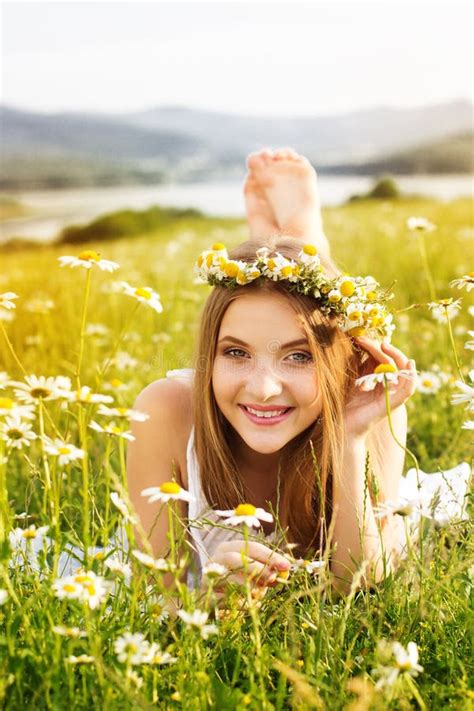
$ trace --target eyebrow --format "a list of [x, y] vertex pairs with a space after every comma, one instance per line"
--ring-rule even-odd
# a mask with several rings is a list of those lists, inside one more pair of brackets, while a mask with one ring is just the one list
[[[294, 340], [281, 345], [281, 349], [284, 349], [304, 345], [309, 345], [307, 339], [303, 337], [303, 339]], [[221, 338], [218, 343], [222, 343], [226, 341], [233, 342], [237, 343], [245, 347], [249, 347], [249, 344], [234, 336], [227, 335]]]

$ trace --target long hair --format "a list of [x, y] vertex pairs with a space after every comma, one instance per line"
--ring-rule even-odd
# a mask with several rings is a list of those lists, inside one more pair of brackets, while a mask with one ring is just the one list
[[[350, 339], [336, 324], [334, 317], [323, 314], [314, 298], [289, 290], [284, 283], [261, 278], [249, 284], [232, 289], [216, 286], [209, 295], [202, 314], [194, 365], [195, 371], [193, 395], [196, 455], [200, 470], [203, 491], [210, 506], [226, 509], [233, 508], [249, 499], [230, 445], [230, 426], [218, 407], [213, 391], [212, 377], [219, 333], [224, 314], [232, 302], [251, 292], [261, 291], [283, 295], [294, 310], [310, 344], [322, 406], [320, 416], [311, 425], [283, 447], [280, 455], [278, 520], [289, 542], [296, 544], [298, 554], [305, 555], [315, 550], [322, 541], [331, 517], [333, 480], [339, 478], [342, 464], [343, 420], [344, 404], [356, 377], [359, 357], [352, 347]], [[251, 240], [240, 245], [231, 252], [230, 257], [250, 262], [254, 260], [256, 249], [266, 245], [270, 250], [269, 257], [277, 251], [289, 259], [296, 259], [301, 246], [294, 238], [273, 237], [259, 242]], [[333, 263], [321, 259], [327, 274], [333, 276], [337, 273]]]

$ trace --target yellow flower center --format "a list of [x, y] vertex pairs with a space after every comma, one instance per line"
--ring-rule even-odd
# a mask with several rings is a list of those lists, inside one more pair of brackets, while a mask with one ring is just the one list
[[126, 416], [128, 412], [128, 409], [124, 407], [119, 407], [118, 406], [117, 411], [120, 416]]
[[258, 278], [260, 276], [260, 272], [259, 270], [255, 270], [251, 272], [251, 277], [254, 278]]
[[8, 429], [6, 433], [9, 439], [14, 440], [19, 440], [21, 439], [23, 435], [20, 429]]
[[342, 283], [339, 288], [343, 296], [349, 297], [353, 294], [355, 290], [355, 286], [353, 282], [349, 280], [343, 282]]
[[35, 398], [44, 398], [48, 397], [51, 393], [51, 390], [48, 389], [43, 387], [35, 387], [30, 390], [30, 395]]
[[470, 278], [474, 278], [474, 271], [472, 271], [468, 273], [468, 275]]
[[129, 654], [136, 653], [138, 650], [138, 646], [134, 643], [127, 643], [126, 645], [126, 649]]
[[65, 585], [64, 583], [63, 590], [66, 592], [75, 592], [76, 588], [76, 587], [74, 584], [70, 583], [66, 583]]
[[211, 253], [206, 256], [206, 263], [207, 267], [209, 267], [213, 264], [214, 255]]
[[292, 267], [290, 266], [286, 266], [282, 268], [281, 273], [284, 277], [287, 277], [291, 275], [293, 271]]
[[58, 449], [58, 453], [61, 455], [65, 455], [69, 454], [71, 450], [70, 449], [70, 448], [66, 446], [64, 447], [59, 447]]
[[212, 250], [216, 251], [220, 251], [225, 249], [225, 245], [223, 243], [217, 242], [212, 245]]
[[256, 507], [250, 504], [245, 504], [245, 503], [237, 506], [235, 510], [234, 514], [238, 516], [250, 516], [255, 515], [256, 511]]
[[361, 312], [359, 311], [352, 311], [348, 316], [349, 320], [356, 321], [360, 320], [361, 318]]
[[23, 531], [22, 536], [23, 538], [28, 539], [32, 539], [36, 538], [37, 534], [37, 531], [33, 529], [27, 529]]
[[375, 367], [374, 372], [375, 374], [386, 373], [390, 373], [397, 372], [397, 367], [389, 363], [381, 363]]
[[306, 244], [303, 248], [303, 252], [308, 255], [310, 256], [314, 256], [316, 255], [318, 251], [316, 247], [314, 245], [310, 244]]
[[353, 328], [348, 330], [348, 334], [352, 337], [356, 338], [365, 335], [366, 331], [365, 328], [361, 327], [355, 327]]
[[201, 267], [203, 262], [203, 256], [201, 255], [200, 254], [197, 260], [197, 263], [198, 267]]
[[447, 306], [451, 304], [453, 301], [452, 297], [447, 299], [440, 299], [438, 303], [443, 306]]
[[177, 494], [181, 491], [181, 487], [175, 482], [165, 482], [159, 487], [161, 492], [165, 494]]
[[376, 292], [374, 291], [369, 291], [366, 296], [369, 301], [372, 301], [376, 299]]
[[92, 582], [92, 578], [88, 575], [84, 573], [78, 573], [74, 578], [75, 582], [83, 584], [86, 583], [90, 583]]
[[141, 297], [146, 299], [149, 300], [152, 296], [152, 290], [144, 287], [140, 287], [135, 289], [135, 294], [137, 297]]
[[331, 295], [329, 295], [328, 300], [332, 303], [336, 303], [341, 300], [341, 295], [337, 293]]
[[110, 381], [110, 385], [114, 388], [118, 388], [119, 387], [123, 384], [121, 380], [116, 378], [115, 378]]
[[93, 583], [86, 585], [85, 588], [88, 594], [92, 596], [96, 595], [96, 588]]
[[228, 277], [236, 277], [239, 271], [239, 269], [238, 265], [232, 262], [228, 262], [224, 267], [224, 271]]
[[426, 379], [422, 380], [422, 385], [426, 387], [431, 387], [433, 384], [431, 380], [429, 379]]
[[94, 262], [100, 261], [100, 254], [92, 250], [85, 250], [79, 254], [78, 258], [84, 261], [96, 261]]
[[272, 271], [275, 269], [276, 265], [275, 259], [271, 258], [267, 261], [267, 266], [270, 271]]
[[0, 409], [12, 409], [14, 405], [14, 401], [12, 399], [4, 397], [0, 397]]

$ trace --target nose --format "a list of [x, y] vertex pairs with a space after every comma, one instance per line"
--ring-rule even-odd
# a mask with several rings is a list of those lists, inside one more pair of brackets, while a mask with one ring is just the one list
[[252, 375], [247, 382], [247, 388], [249, 400], [257, 404], [264, 403], [272, 397], [280, 395], [283, 389], [280, 379], [277, 374], [273, 371], [271, 367], [261, 367], [255, 369]]

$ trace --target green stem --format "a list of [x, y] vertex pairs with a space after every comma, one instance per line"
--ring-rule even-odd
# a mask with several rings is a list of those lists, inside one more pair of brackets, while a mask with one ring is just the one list
[[[44, 511], [47, 516], [47, 505], [50, 493], [51, 493], [51, 478], [49, 466], [49, 461], [46, 454], [44, 446], [44, 440], [45, 436], [44, 423], [43, 402], [41, 398], [38, 401], [38, 414], [40, 435], [41, 451], [42, 459], [45, 475]], [[55, 523], [54, 510], [54, 502], [52, 505], [52, 518], [53, 524]]]
[[0, 320], [0, 327], [2, 331], [8, 347], [14, 360], [20, 369], [23, 375], [27, 375], [27, 372], [19, 359], [9, 338], [5, 328], [3, 324], [2, 320]]
[[[411, 450], [401, 443], [394, 432], [391, 414], [391, 409], [387, 378], [384, 376], [384, 385], [386, 410], [390, 431], [393, 438], [397, 445], [403, 449], [412, 459], [414, 463], [416, 472], [418, 492], [421, 487], [420, 478], [420, 470], [417, 458]], [[423, 533], [422, 518], [420, 513], [419, 530], [420, 562], [419, 570], [420, 574], [419, 608], [421, 607], [422, 599], [422, 588], [423, 570], [422, 566], [423, 558]]]
[[84, 564], [88, 567], [88, 550], [90, 543], [90, 530], [89, 526], [90, 522], [89, 491], [89, 472], [87, 450], [87, 434], [83, 408], [79, 404], [79, 409], [78, 418], [81, 449], [85, 452], [81, 461], [82, 465], [83, 521]]
[[465, 382], [458, 356], [454, 339], [451, 323], [448, 313], [448, 306], [444, 306], [447, 322], [449, 337], [454, 356], [456, 367], [461, 379], [463, 383]]
[[141, 302], [137, 302], [133, 310], [132, 311], [128, 320], [126, 320], [121, 330], [110, 355], [109, 356], [103, 368], [100, 372], [97, 380], [96, 381], [96, 388], [99, 390], [102, 384], [104, 378], [115, 356], [124, 334], [127, 329], [132, 321], [139, 306]]
[[427, 256], [426, 249], [424, 234], [420, 232], [418, 240], [418, 243], [423, 265], [425, 271], [425, 275], [427, 280], [430, 294], [431, 301], [437, 301], [436, 293], [433, 280], [431, 273]]
[[77, 385], [78, 391], [81, 386], [81, 382], [80, 378], [83, 354], [84, 350], [84, 339], [88, 305], [90, 293], [91, 277], [91, 269], [87, 270], [84, 301], [82, 317], [80, 337], [80, 343], [78, 360], [76, 372]]
[[7, 534], [7, 530], [10, 526], [10, 514], [8, 500], [8, 494], [6, 470], [8, 458], [5, 453], [6, 448], [6, 444], [4, 440], [0, 438], [0, 518], [0, 544], [5, 541]]

